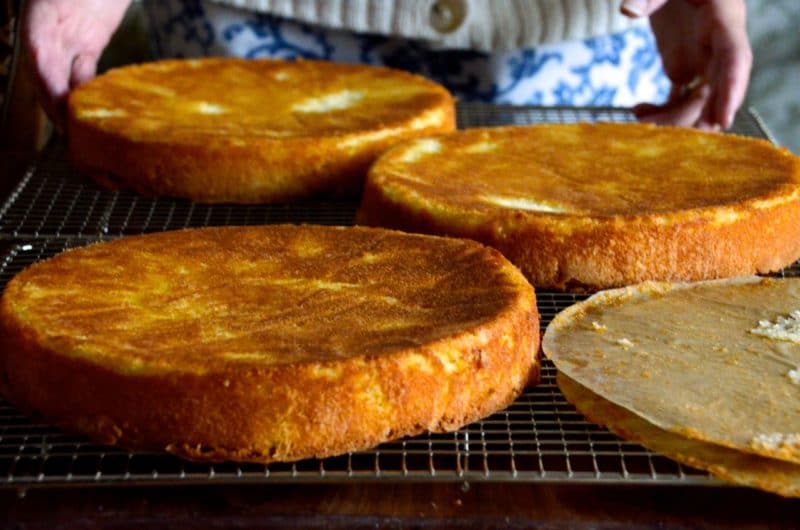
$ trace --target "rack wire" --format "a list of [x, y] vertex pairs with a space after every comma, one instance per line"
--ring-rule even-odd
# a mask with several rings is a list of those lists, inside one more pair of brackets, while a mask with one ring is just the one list
[[[605, 429], [586, 421], [565, 399], [555, 384], [555, 366], [544, 360], [541, 384], [529, 389], [507, 409], [452, 433], [423, 435], [381, 445], [371, 450], [322, 460], [312, 459], [290, 464], [192, 463], [167, 454], [134, 452], [92, 443], [83, 436], [71, 434], [20, 412], [0, 398], [0, 487], [105, 486], [120, 484], [187, 484], [276, 482], [419, 481], [532, 481], [714, 486], [722, 484], [704, 472], [688, 468], [613, 435]], [[146, 199], [127, 192], [114, 192], [101, 189], [72, 169], [62, 148], [55, 146], [30, 167], [0, 210], [0, 288], [25, 267], [71, 247], [122, 236], [180, 228], [232, 224], [265, 224], [282, 222], [351, 225], [356, 206], [355, 202], [337, 201], [255, 206], [201, 205], [171, 199]], [[471, 104], [458, 107], [459, 126], [588, 121], [633, 121], [633, 115], [621, 109], [573, 109], [498, 106]], [[586, 296], [547, 291], [537, 293], [542, 330], [558, 312]], [[735, 132], [770, 138], [754, 111], [741, 113], [734, 127]], [[800, 275], [797, 265], [783, 271], [782, 275]]]

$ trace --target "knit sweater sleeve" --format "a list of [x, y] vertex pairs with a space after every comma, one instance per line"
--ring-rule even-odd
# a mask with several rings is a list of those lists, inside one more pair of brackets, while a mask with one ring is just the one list
[[212, 0], [217, 3], [254, 10], [330, 28], [424, 40], [443, 48], [470, 49], [481, 51], [499, 51], [585, 38], [621, 31], [636, 23], [619, 14], [619, 0]]

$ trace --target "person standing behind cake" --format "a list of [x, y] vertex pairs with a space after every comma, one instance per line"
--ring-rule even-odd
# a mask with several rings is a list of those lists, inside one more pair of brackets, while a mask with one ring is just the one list
[[[633, 106], [642, 121], [710, 129], [728, 128], [744, 98], [753, 58], [745, 26], [746, 10], [744, 0], [202, 0], [143, 0], [155, 50], [159, 57], [194, 57], [208, 55], [316, 59], [384, 65], [418, 72], [447, 86], [459, 100], [517, 104], [580, 106]], [[70, 89], [94, 77], [99, 57], [132, 0], [30, 0], [23, 25], [23, 39], [33, 59], [43, 107], [57, 123], [62, 120], [64, 101]]]

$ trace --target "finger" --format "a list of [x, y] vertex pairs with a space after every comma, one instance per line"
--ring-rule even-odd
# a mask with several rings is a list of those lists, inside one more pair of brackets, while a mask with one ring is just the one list
[[669, 95], [664, 103], [657, 105], [653, 103], [640, 103], [633, 107], [633, 112], [638, 116], [645, 116], [658, 113], [674, 107], [680, 104], [692, 94], [686, 90], [687, 85], [680, 83], [673, 83], [669, 91]]
[[702, 86], [689, 96], [681, 100], [670, 102], [664, 105], [641, 104], [633, 108], [634, 112], [640, 121], [649, 123], [687, 127], [701, 126], [699, 128], [713, 128], [700, 123], [703, 111], [709, 95], [709, 90], [708, 86]]
[[[673, 82], [670, 89], [670, 92], [664, 104], [660, 105], [663, 106], [675, 103], [679, 101], [685, 97], [684, 84]], [[641, 104], [636, 106], [657, 108], [660, 107], [659, 105], [651, 104]]]
[[69, 75], [67, 65], [63, 62], [45, 53], [38, 53], [31, 56], [31, 68], [40, 105], [52, 122], [60, 129], [64, 122], [64, 104], [68, 90], [67, 79]]
[[37, 83], [36, 91], [39, 104], [46, 115], [58, 131], [63, 131], [66, 117], [64, 98], [53, 98], [48, 96], [47, 89], [39, 83]]
[[23, 17], [23, 44], [28, 57], [30, 68], [34, 78], [40, 104], [50, 119], [59, 127], [63, 124], [63, 100], [68, 90], [69, 63], [63, 56], [67, 53], [58, 46], [53, 46], [50, 41], [57, 25], [57, 14], [54, 9], [42, 2], [29, 2]]
[[656, 11], [665, 4], [668, 0], [622, 0], [620, 7], [620, 12], [625, 15], [631, 18], [637, 18], [649, 16], [651, 14]]
[[72, 62], [69, 83], [70, 90], [93, 78], [95, 75], [98, 58], [96, 54], [92, 53], [81, 53], [74, 58]]
[[69, 75], [68, 60], [62, 60], [46, 52], [42, 52], [32, 58], [34, 62], [33, 69], [35, 73], [36, 83], [40, 104], [47, 115], [57, 128], [61, 129], [64, 123], [65, 113], [65, 102], [69, 89], [67, 80]]
[[710, 81], [712, 93], [704, 118], [707, 122], [717, 123], [726, 128], [731, 126], [736, 112], [744, 101], [752, 64], [752, 52], [746, 31], [745, 6], [743, 2], [737, 2], [735, 6], [727, 2], [724, 8], [720, 7], [718, 29], [712, 34], [710, 68]]

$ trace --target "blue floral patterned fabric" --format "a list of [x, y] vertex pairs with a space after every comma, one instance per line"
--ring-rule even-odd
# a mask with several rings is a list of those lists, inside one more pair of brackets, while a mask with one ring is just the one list
[[512, 51], [486, 54], [465, 50], [438, 50], [424, 42], [369, 34], [360, 34], [311, 26], [286, 19], [198, 0], [146, 1], [156, 55], [160, 57], [191, 57], [219, 55], [259, 58], [265, 57], [288, 59], [302, 58], [389, 66], [418, 73], [444, 84], [462, 101], [481, 101], [497, 103], [576, 106], [629, 106], [641, 102], [661, 102], [666, 98], [669, 88], [651, 30], [644, 26], [606, 36]]

